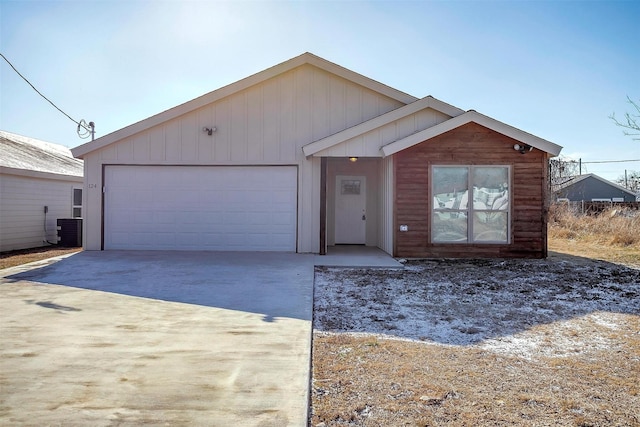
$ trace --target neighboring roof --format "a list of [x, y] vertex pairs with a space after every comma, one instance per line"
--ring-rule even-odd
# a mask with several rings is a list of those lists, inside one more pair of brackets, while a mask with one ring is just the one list
[[190, 112], [279, 75], [306, 64], [309, 64], [396, 100], [404, 104], [413, 103], [417, 98], [345, 68], [307, 52], [301, 55], [245, 78], [153, 116], [87, 143], [72, 149], [72, 154], [81, 159], [84, 155], [127, 137]]
[[50, 174], [79, 177], [83, 177], [83, 161], [74, 158], [68, 147], [19, 135], [4, 131], [0, 131], [0, 167], [3, 171], [23, 175], [32, 175], [40, 177]]
[[472, 122], [476, 123], [521, 142], [556, 156], [560, 153], [562, 147], [549, 141], [543, 139], [479, 113], [473, 110], [469, 111], [436, 125], [384, 146], [381, 149], [384, 157], [388, 156], [403, 150], [419, 143], [435, 137], [466, 124]]
[[557, 192], [572, 186], [589, 178], [592, 178], [600, 181], [617, 189], [625, 192], [635, 197], [636, 193], [618, 184], [605, 179], [597, 175], [590, 173], [576, 176], [565, 182], [560, 185], [555, 192]]

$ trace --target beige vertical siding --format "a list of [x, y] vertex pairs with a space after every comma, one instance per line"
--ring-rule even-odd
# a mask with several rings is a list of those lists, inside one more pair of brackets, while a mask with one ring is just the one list
[[[85, 175], [87, 186], [86, 220], [87, 224], [86, 249], [99, 251], [101, 242], [102, 169], [104, 164], [209, 165], [299, 165], [298, 232], [298, 252], [317, 252], [319, 245], [319, 202], [320, 159], [305, 159], [302, 146], [402, 106], [399, 102], [310, 65], [303, 65], [264, 82], [235, 93], [223, 99], [124, 139], [85, 156]], [[217, 126], [217, 130], [211, 137], [201, 130], [205, 127]]]
[[381, 160], [379, 166], [380, 187], [379, 188], [380, 199], [379, 208], [379, 230], [378, 234], [379, 238], [377, 246], [389, 254], [393, 256], [393, 236], [396, 225], [394, 223], [394, 173], [393, 156], [389, 156]]
[[347, 141], [322, 151], [316, 155], [320, 156], [335, 157], [356, 156], [367, 157], [380, 157], [380, 148], [385, 145], [413, 134], [445, 121], [451, 117], [430, 108], [425, 109], [392, 122]]

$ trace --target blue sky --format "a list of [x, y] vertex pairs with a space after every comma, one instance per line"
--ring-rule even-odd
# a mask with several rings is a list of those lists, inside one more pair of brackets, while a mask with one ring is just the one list
[[[39, 90], [73, 118], [94, 121], [99, 137], [308, 51], [416, 97], [431, 95], [465, 110], [472, 109], [563, 146], [562, 156], [585, 161], [584, 170], [614, 180], [627, 170], [640, 170], [640, 162], [588, 164], [593, 161], [640, 159], [640, 143], [623, 134], [608, 117], [614, 112], [620, 117], [631, 108], [625, 97], [640, 101], [640, 1], [409, 1], [316, 1], [234, 1], [0, 1], [0, 50]], [[73, 147], [86, 142], [76, 135], [76, 125], [41, 98], [0, 58], [0, 129]]]

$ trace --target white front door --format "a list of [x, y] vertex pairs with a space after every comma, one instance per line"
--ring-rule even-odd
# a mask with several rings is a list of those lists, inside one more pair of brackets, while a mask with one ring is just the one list
[[335, 238], [335, 244], [365, 244], [366, 238], [366, 176], [336, 176], [336, 183]]

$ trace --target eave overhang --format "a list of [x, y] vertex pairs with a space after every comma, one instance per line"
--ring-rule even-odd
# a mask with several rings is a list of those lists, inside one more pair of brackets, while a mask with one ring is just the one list
[[307, 52], [301, 55], [218, 89], [187, 102], [145, 119], [85, 144], [76, 147], [71, 150], [74, 157], [83, 159], [85, 155], [128, 137], [156, 126], [210, 104], [272, 78], [306, 64], [311, 65], [330, 73], [338, 76], [405, 104], [414, 103], [417, 98], [331, 62]]
[[312, 156], [322, 151], [376, 129], [415, 113], [426, 108], [431, 108], [448, 116], [453, 117], [464, 114], [464, 110], [455, 107], [441, 101], [431, 96], [427, 96], [412, 103], [396, 109], [367, 121], [346, 129], [342, 131], [303, 146], [303, 151], [306, 157]]
[[543, 139], [501, 122], [472, 110], [471, 110], [446, 121], [381, 147], [382, 156], [386, 157], [433, 138], [464, 125], [473, 122], [545, 152], [553, 156], [557, 156], [563, 147]]

